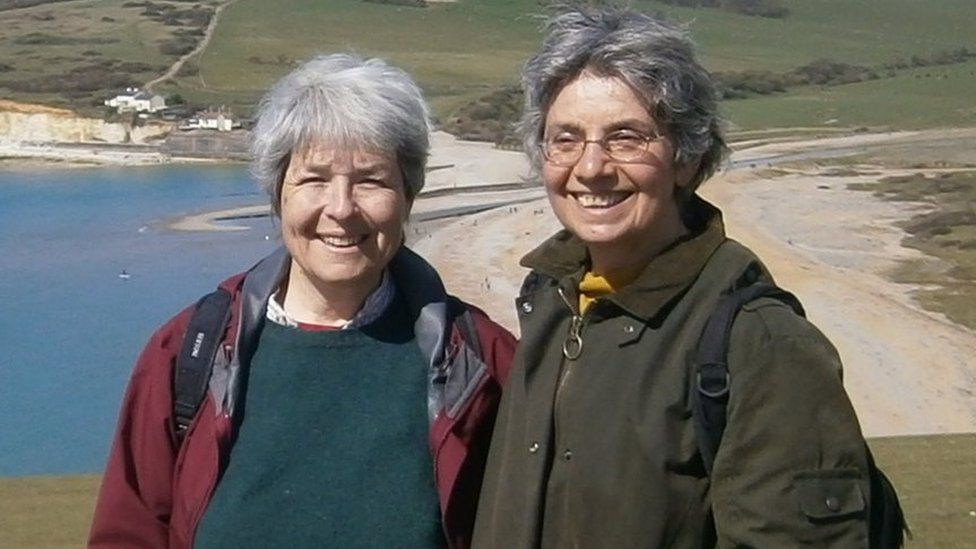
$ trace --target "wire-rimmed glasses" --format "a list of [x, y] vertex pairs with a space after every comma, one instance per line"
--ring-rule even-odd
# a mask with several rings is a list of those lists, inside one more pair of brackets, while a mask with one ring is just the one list
[[644, 133], [631, 130], [620, 130], [611, 132], [599, 139], [584, 139], [579, 135], [565, 132], [561, 132], [545, 138], [541, 146], [544, 158], [550, 163], [557, 166], [567, 167], [575, 165], [582, 156], [587, 144], [592, 143], [598, 144], [613, 161], [624, 163], [634, 162], [643, 159], [648, 151], [650, 143], [660, 140], [662, 136], [656, 133]]

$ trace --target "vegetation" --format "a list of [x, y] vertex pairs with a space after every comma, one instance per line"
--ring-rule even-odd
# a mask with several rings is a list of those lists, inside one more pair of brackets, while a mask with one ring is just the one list
[[[971, 458], [976, 452], [976, 434], [876, 438], [868, 441], [877, 462], [895, 484], [914, 535], [907, 547], [961, 547], [972, 538], [976, 496], [976, 485], [966, 480], [976, 477], [976, 462]], [[6, 478], [0, 480], [0, 547], [40, 547], [56, 549], [83, 546], [90, 523], [100, 477], [92, 475], [79, 476]]]
[[738, 99], [754, 95], [766, 95], [804, 86], [834, 86], [879, 79], [896, 77], [903, 70], [922, 67], [935, 67], [965, 63], [976, 55], [964, 46], [956, 49], [940, 51], [926, 56], [914, 55], [908, 60], [898, 59], [874, 68], [821, 58], [785, 73], [776, 73], [768, 71], [749, 71], [717, 72], [713, 74], [719, 85], [723, 99]]
[[748, 97], [744, 99], [724, 102], [722, 108], [734, 128], [738, 129], [806, 127], [810, 126], [855, 128], [860, 127], [913, 129], [937, 127], [971, 126], [976, 124], [976, 107], [972, 100], [972, 91], [976, 85], [976, 60], [962, 64], [943, 67], [910, 69], [900, 72], [896, 76], [839, 86], [810, 86], [791, 89], [787, 93]]
[[0, 54], [4, 67], [0, 72], [0, 95], [7, 99], [69, 107], [88, 115], [100, 116], [105, 112], [101, 102], [127, 87], [141, 85], [166, 71], [176, 57], [194, 49], [201, 39], [214, 11], [213, 2], [178, 0], [136, 2], [119, 0], [84, 0], [63, 4], [37, 3], [23, 9], [0, 11], [0, 25], [6, 30], [0, 40]]
[[976, 460], [971, 459], [976, 450], [976, 434], [945, 435], [874, 438], [868, 441], [877, 463], [891, 479], [897, 490], [914, 538], [907, 542], [906, 547], [972, 547], [974, 526], [976, 521], [976, 483], [970, 482], [976, 473]]
[[671, 5], [692, 8], [717, 8], [732, 12], [750, 16], [755, 16], [773, 18], [779, 18], [786, 17], [789, 13], [789, 9], [779, 0], [659, 0], [663, 3]]
[[391, 5], [413, 7], [427, 7], [428, 5], [426, 0], [362, 0], [365, 2], [369, 2], [381, 4], [386, 4]]
[[857, 190], [867, 190], [884, 199], [920, 203], [931, 206], [901, 225], [907, 233], [902, 245], [917, 249], [942, 261], [944, 268], [926, 268], [914, 263], [902, 265], [895, 274], [898, 281], [923, 286], [927, 289], [916, 291], [916, 297], [925, 307], [945, 314], [950, 320], [976, 329], [976, 205], [976, 171], [949, 171], [931, 175], [918, 174], [885, 178], [874, 184], [859, 184], [849, 186]]
[[[875, 125], [886, 117], [861, 114], [861, 94], [882, 92], [865, 110], [880, 113], [881, 105], [895, 106], [908, 127], [969, 123], [972, 119], [956, 112], [968, 99], [976, 82], [971, 66], [972, 28], [976, 27], [976, 14], [967, 0], [887, 0], [883, 3], [860, 0], [774, 0], [643, 0], [635, 6], [689, 24], [705, 64], [716, 73], [727, 101], [724, 106], [736, 128], [822, 125], [830, 119], [845, 125]], [[283, 4], [252, 0], [238, 0], [224, 11], [208, 49], [185, 65], [175, 80], [155, 90], [165, 95], [180, 93], [191, 105], [224, 104], [246, 116], [269, 85], [298, 62], [320, 52], [349, 51], [383, 57], [415, 74], [444, 125], [479, 119], [477, 113], [496, 112], [503, 118], [489, 117], [471, 126], [451, 126], [463, 134], [501, 142], [512, 121], [503, 117], [519, 102], [512, 92], [521, 63], [539, 43], [540, 16], [551, 2], [536, 0], [466, 0], [452, 4], [403, 0], [289, 0]], [[0, 72], [0, 94], [15, 100], [84, 108], [113, 92], [123, 76], [106, 78], [103, 90], [51, 92], [44, 79], [70, 73], [90, 58], [143, 63], [152, 71], [123, 73], [130, 86], [158, 77], [177, 56], [193, 51], [214, 11], [217, 0], [79, 0], [71, 3], [42, 5], [0, 13], [5, 35], [0, 40], [0, 57], [8, 68]], [[941, 73], [954, 81], [945, 89], [936, 89], [940, 102], [918, 101], [927, 77], [935, 81]], [[789, 16], [776, 18], [747, 16], [757, 6], [782, 6]]]
[[60, 549], [84, 547], [93, 512], [96, 494], [99, 485], [100, 477], [93, 475], [79, 476], [0, 478], [0, 547]]
[[29, 7], [46, 4], [51, 4], [59, 2], [65, 2], [71, 0], [0, 0], [0, 11], [3, 11]]
[[505, 147], [515, 147], [519, 144], [514, 136], [514, 128], [520, 116], [523, 99], [522, 89], [517, 86], [506, 86], [460, 107], [448, 118], [442, 124], [444, 130], [466, 140], [488, 141]]

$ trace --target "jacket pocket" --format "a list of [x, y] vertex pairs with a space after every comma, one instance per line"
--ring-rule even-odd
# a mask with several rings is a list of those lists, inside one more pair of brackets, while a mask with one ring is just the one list
[[794, 491], [800, 510], [813, 522], [821, 523], [837, 521], [864, 514], [866, 510], [866, 500], [861, 488], [862, 474], [856, 469], [832, 469], [830, 470], [813, 470], [797, 473], [794, 477]]

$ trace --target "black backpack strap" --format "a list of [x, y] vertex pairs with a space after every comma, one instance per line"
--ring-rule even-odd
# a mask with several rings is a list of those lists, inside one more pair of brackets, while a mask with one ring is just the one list
[[226, 290], [220, 288], [199, 300], [188, 324], [174, 371], [173, 386], [173, 414], [174, 432], [178, 443], [181, 440], [193, 419], [206, 393], [212, 368], [230, 312], [231, 294]]
[[790, 293], [774, 285], [763, 282], [756, 282], [733, 291], [723, 296], [707, 322], [700, 338], [694, 357], [694, 378], [690, 394], [696, 433], [706, 472], [710, 474], [725, 429], [730, 378], [727, 361], [732, 325], [742, 306], [761, 297], [772, 297], [789, 305], [797, 314], [804, 316], [804, 311], [798, 300]]

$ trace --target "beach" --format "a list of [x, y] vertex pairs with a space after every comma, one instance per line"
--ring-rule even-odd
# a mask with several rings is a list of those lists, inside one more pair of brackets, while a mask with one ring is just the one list
[[[976, 432], [976, 380], [969, 367], [976, 352], [976, 333], [925, 310], [910, 298], [911, 287], [891, 281], [887, 271], [901, 259], [928, 260], [920, 252], [900, 246], [904, 233], [894, 225], [919, 209], [919, 204], [886, 202], [869, 193], [847, 190], [847, 183], [878, 178], [883, 172], [902, 173], [906, 168], [864, 167], [880, 175], [836, 176], [827, 165], [773, 175], [768, 173], [769, 159], [749, 168], [750, 160], [841, 150], [862, 153], [874, 147], [889, 149], [904, 145], [944, 141], [948, 135], [968, 140], [976, 134], [972, 129], [851, 136], [754, 146], [733, 155], [734, 167], [704, 183], [700, 193], [722, 209], [729, 235], [750, 247], [764, 261], [780, 285], [794, 292], [802, 301], [811, 320], [833, 341], [843, 359], [846, 385], [866, 436]], [[480, 306], [509, 329], [517, 331], [514, 299], [526, 271], [518, 266], [518, 259], [559, 228], [544, 197], [512, 207], [500, 208], [440, 223], [428, 238], [416, 241], [412, 246], [438, 268], [450, 290]], [[499, 154], [495, 166], [508, 162], [513, 173], [527, 168], [506, 154]]]
[[[849, 184], [869, 182], [890, 175], [945, 170], [939, 166], [949, 162], [976, 165], [976, 155], [966, 146], [976, 135], [974, 129], [846, 135], [791, 141], [776, 139], [739, 144], [725, 170], [705, 183], [699, 193], [723, 210], [727, 233], [756, 252], [781, 284], [801, 298], [809, 317], [836, 345], [844, 364], [845, 383], [867, 436], [976, 432], [976, 378], [968, 367], [976, 353], [976, 333], [922, 308], [912, 297], [913, 286], [894, 282], [890, 273], [902, 261], [938, 263], [936, 259], [901, 244], [905, 232], [896, 225], [926, 207], [919, 203], [883, 201], [870, 193], [847, 189]], [[489, 144], [460, 141], [440, 132], [435, 137], [427, 185], [416, 201], [407, 235], [409, 245], [433, 262], [451, 292], [476, 304], [513, 332], [519, 332], [513, 303], [526, 271], [518, 265], [519, 258], [560, 228], [538, 182], [533, 182], [524, 154], [495, 149]], [[186, 230], [235, 230], [233, 218], [263, 214], [266, 206], [193, 215], [170, 222], [170, 228]], [[867, 163], [841, 169], [833, 164], [854, 156]], [[931, 167], [911, 162], [911, 150], [930, 161]], [[896, 154], [898, 163], [874, 157]]]

